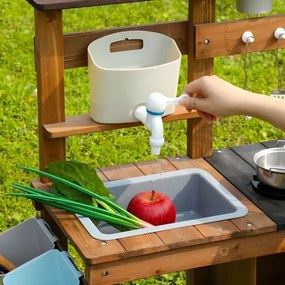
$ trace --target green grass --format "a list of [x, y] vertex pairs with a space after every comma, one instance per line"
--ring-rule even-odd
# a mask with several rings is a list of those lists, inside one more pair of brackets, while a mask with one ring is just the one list
[[[33, 56], [33, 36], [34, 32], [33, 15], [33, 8], [24, 0], [2, 0], [0, 12], [0, 130], [0, 180], [1, 184], [0, 193], [3, 194], [12, 192], [10, 186], [12, 182], [19, 182], [28, 183], [32, 176], [17, 169], [16, 165], [38, 167], [37, 108], [36, 97], [34, 92], [36, 85]], [[64, 26], [65, 32], [73, 32], [119, 26], [142, 24], [158, 21], [164, 21], [182, 19], [187, 17], [187, 0], [155, 0], [150, 2], [137, 3], [88, 8], [64, 11]], [[67, 139], [68, 150], [67, 157], [77, 159], [89, 163], [95, 167], [101, 167], [151, 159], [148, 143], [149, 132], [143, 127], [71, 137]], [[261, 121], [254, 119], [247, 121], [241, 115], [229, 118], [222, 118], [213, 125], [214, 133], [213, 145], [215, 149], [285, 137], [284, 133]], [[253, 64], [250, 72], [248, 89], [258, 92], [268, 94], [277, 86], [277, 72], [275, 66], [275, 51], [253, 53]], [[87, 68], [66, 71], [66, 103], [68, 115], [89, 112]], [[36, 214], [30, 202], [26, 199], [1, 197], [0, 202], [0, 233]], [[185, 154], [186, 130], [185, 122], [175, 122], [165, 124], [165, 135], [166, 143], [162, 150], [161, 157], [180, 154]], [[243, 63], [243, 56], [215, 58], [215, 74], [243, 88], [244, 76], [242, 67]], [[234, 9], [234, 1], [217, 0], [217, 20], [222, 21], [247, 17], [239, 13]], [[131, 284], [183, 284], [185, 276], [182, 272], [160, 276], [150, 280], [134, 282]], [[187, 58], [183, 57], [180, 77], [179, 94], [187, 82], [186, 75]], [[282, 13], [285, 8], [285, 3], [281, 0], [275, 0], [272, 14]], [[284, 61], [285, 52], [281, 50], [280, 55]], [[140, 149], [137, 148], [140, 141]]]

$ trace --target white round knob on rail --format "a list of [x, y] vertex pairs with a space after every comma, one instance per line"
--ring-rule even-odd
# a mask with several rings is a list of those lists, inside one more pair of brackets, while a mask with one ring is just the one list
[[284, 28], [280, 27], [278, 28], [274, 31], [274, 37], [277, 39], [285, 39], [285, 32]]
[[252, 33], [249, 31], [247, 31], [243, 33], [242, 36], [242, 41], [245, 43], [252, 43], [254, 42], [254, 38]]

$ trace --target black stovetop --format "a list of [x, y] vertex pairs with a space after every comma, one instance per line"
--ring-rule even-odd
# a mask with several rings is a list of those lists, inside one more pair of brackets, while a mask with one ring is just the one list
[[258, 207], [270, 218], [276, 223], [278, 230], [285, 230], [285, 196], [283, 199], [283, 193], [281, 194], [274, 190], [276, 195], [268, 194], [269, 190], [265, 190], [265, 188], [259, 189], [256, 191], [254, 183], [256, 182], [255, 179], [256, 169], [253, 160], [254, 154], [263, 149], [268, 148], [276, 147], [276, 141], [270, 141], [261, 143], [241, 146], [225, 149], [214, 151], [213, 156], [205, 159], [218, 171], [240, 191]]
[[253, 190], [260, 194], [273, 199], [284, 200], [285, 200], [285, 191], [284, 189], [280, 189], [268, 186], [258, 180], [257, 175], [254, 174], [252, 178], [252, 184]]

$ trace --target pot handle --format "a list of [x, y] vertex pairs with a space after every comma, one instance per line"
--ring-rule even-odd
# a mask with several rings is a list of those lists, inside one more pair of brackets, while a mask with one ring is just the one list
[[269, 168], [269, 173], [271, 176], [272, 172], [278, 172], [284, 174], [285, 174], [285, 169], [284, 168], [280, 168], [277, 167], [273, 168]]
[[[281, 140], [277, 140], [277, 147], [281, 147], [285, 148], [285, 139], [279, 139]], [[283, 144], [280, 146], [278, 145]]]

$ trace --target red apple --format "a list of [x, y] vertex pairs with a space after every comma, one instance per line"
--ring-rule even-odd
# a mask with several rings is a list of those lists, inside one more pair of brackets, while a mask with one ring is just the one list
[[171, 223], [175, 222], [176, 216], [176, 209], [174, 204], [172, 200], [166, 195], [153, 190], [149, 191], [142, 192], [134, 196], [130, 201], [128, 205], [127, 210], [139, 218], [153, 225], [159, 225]]

